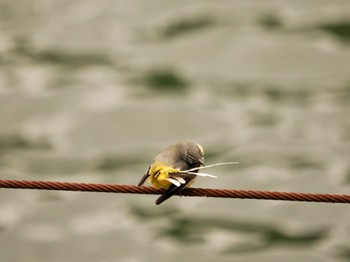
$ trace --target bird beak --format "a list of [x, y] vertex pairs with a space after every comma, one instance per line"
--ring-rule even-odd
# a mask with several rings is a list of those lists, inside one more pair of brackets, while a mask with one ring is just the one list
[[203, 167], [204, 165], [204, 158], [201, 158], [199, 161], [199, 162]]

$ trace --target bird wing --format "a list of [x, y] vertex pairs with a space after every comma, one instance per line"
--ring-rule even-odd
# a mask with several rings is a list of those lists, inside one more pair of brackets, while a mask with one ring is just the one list
[[149, 176], [149, 171], [151, 167], [152, 166], [150, 166], [145, 173], [144, 176], [143, 176], [138, 184], [138, 186], [139, 186], [143, 185], [146, 180]]

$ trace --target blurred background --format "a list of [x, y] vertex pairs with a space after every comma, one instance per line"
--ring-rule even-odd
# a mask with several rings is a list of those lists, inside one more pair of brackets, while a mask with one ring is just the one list
[[[0, 8], [0, 179], [6, 179], [137, 184], [153, 158], [160, 149], [181, 139], [188, 139], [200, 143], [205, 149], [207, 164], [228, 161], [239, 161], [239, 165], [218, 167], [209, 170], [219, 179], [199, 178], [194, 186], [200, 187], [350, 194], [350, 2], [345, 0], [323, 1], [258, 1], [248, 0], [226, 1], [194, 1], [39, 0], [33, 1], [1, 0]], [[157, 196], [0, 189], [0, 252], [3, 261], [109, 261], [170, 261], [350, 261], [350, 205], [227, 199], [184, 198], [174, 197], [158, 207], [154, 203]]]

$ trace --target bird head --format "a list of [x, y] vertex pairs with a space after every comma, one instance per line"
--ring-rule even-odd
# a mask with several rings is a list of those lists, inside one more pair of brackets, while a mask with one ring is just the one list
[[180, 149], [181, 147], [182, 156], [183, 160], [187, 162], [192, 166], [194, 167], [198, 167], [202, 165], [204, 166], [204, 153], [203, 149], [199, 144], [189, 141], [182, 141], [178, 142]]

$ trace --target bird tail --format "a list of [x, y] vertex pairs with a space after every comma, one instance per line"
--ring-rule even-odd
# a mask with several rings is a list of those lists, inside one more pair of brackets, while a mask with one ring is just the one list
[[170, 188], [159, 197], [158, 197], [156, 201], [156, 205], [160, 205], [162, 203], [166, 200], [173, 196], [175, 194], [179, 192], [183, 188], [181, 188], [174, 186], [174, 187], [170, 189]]
[[159, 205], [160, 204], [172, 196], [173, 195], [168, 195], [164, 194], [160, 196], [155, 202], [156, 205]]
[[160, 204], [171, 197], [175, 194], [178, 194], [181, 190], [185, 188], [187, 186], [184, 184], [179, 187], [174, 185], [171, 185], [168, 190], [161, 195], [155, 202], [156, 205], [158, 205]]

